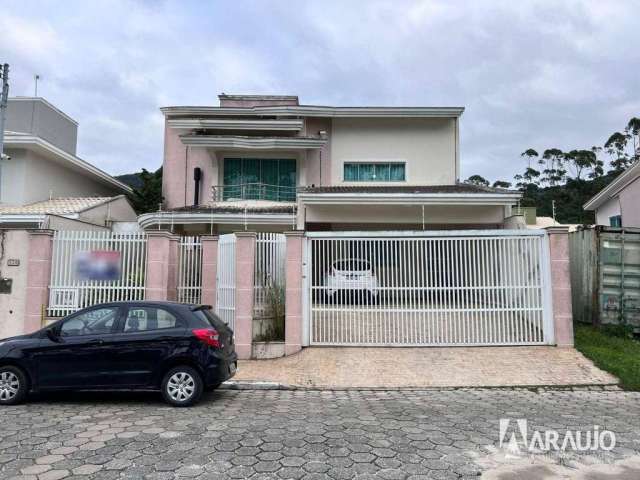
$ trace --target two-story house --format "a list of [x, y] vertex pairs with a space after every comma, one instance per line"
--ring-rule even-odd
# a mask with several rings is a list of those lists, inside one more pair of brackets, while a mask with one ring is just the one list
[[8, 100], [4, 137], [4, 156], [0, 162], [0, 228], [36, 228], [88, 230], [109, 228], [114, 222], [136, 222], [136, 214], [124, 195], [131, 192], [131, 188], [112, 176], [77, 156], [78, 123], [42, 97], [15, 97]]
[[298, 96], [229, 95], [221, 94], [219, 106], [176, 106], [161, 108], [165, 118], [163, 177], [164, 211], [141, 216], [139, 222], [145, 228], [166, 228], [178, 233], [221, 233], [244, 230], [262, 231], [307, 230], [408, 230], [462, 228], [501, 228], [519, 197], [519, 192], [491, 189], [460, 183], [459, 119], [465, 109], [457, 107], [331, 107], [299, 104]]

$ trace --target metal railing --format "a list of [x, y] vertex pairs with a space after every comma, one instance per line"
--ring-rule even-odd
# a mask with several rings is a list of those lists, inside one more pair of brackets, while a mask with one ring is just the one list
[[289, 186], [275, 185], [260, 183], [244, 183], [246, 184], [212, 186], [212, 198], [213, 202], [244, 200], [262, 200], [284, 202], [296, 202], [298, 188]]

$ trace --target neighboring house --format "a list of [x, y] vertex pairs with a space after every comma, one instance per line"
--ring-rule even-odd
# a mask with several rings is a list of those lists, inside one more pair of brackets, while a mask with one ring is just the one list
[[583, 209], [596, 212], [596, 224], [615, 227], [640, 227], [640, 162], [637, 162], [621, 174], [605, 188], [587, 202], [585, 203]]
[[501, 228], [520, 196], [519, 192], [486, 188], [460, 183], [459, 118], [464, 109], [456, 107], [334, 107], [300, 105], [296, 96], [229, 95], [219, 95], [220, 106], [184, 107], [178, 106], [162, 108], [165, 118], [163, 177], [164, 211], [142, 215], [138, 221], [145, 228], [166, 228], [180, 234], [221, 233], [243, 230], [265, 231], [306, 230], [404, 230], [468, 228]]
[[42, 98], [18, 97], [9, 99], [6, 114], [4, 146], [4, 152], [9, 158], [3, 158], [0, 164], [0, 204], [20, 206], [57, 198], [82, 197], [110, 197], [132, 192], [130, 187], [89, 163], [76, 156], [78, 123]]
[[33, 229], [44, 228], [54, 230], [113, 230], [122, 231], [130, 230], [137, 225], [136, 221], [137, 215], [124, 195], [110, 197], [83, 197], [59, 198], [37, 202], [21, 206], [0, 205], [0, 225], [4, 228], [20, 228]]

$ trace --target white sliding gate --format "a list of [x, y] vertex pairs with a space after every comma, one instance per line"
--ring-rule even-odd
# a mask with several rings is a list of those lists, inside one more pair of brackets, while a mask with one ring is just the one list
[[202, 272], [202, 247], [200, 237], [194, 236], [184, 236], [180, 238], [179, 247], [179, 252], [178, 267], [179, 271], [177, 289], [177, 298], [179, 302], [197, 304], [201, 303]]
[[[49, 289], [50, 293], [49, 298], [48, 315], [56, 317], [66, 315], [95, 304], [106, 302], [144, 299], [147, 237], [145, 233], [117, 233], [106, 231], [56, 231], [53, 240], [52, 262]], [[79, 252], [93, 252], [99, 254], [106, 251], [119, 253], [121, 272], [120, 279], [111, 281], [83, 280], [77, 278], [75, 268]]]
[[257, 234], [256, 243], [255, 264], [254, 287], [254, 311], [258, 317], [265, 311], [268, 293], [268, 289], [274, 287], [282, 289], [285, 283], [285, 260], [286, 238], [284, 234], [278, 233], [265, 233], [261, 232]]
[[220, 235], [218, 243], [218, 251], [216, 279], [217, 298], [216, 303], [216, 312], [224, 322], [226, 322], [233, 330], [235, 318], [236, 270], [235, 272], [236, 256], [236, 238], [235, 234]]
[[417, 345], [516, 345], [552, 343], [553, 339], [551, 311], [548, 239], [545, 232], [533, 230], [478, 230], [473, 231], [393, 232], [308, 232], [305, 246], [306, 282], [305, 293], [305, 344], [314, 345], [404, 346]]

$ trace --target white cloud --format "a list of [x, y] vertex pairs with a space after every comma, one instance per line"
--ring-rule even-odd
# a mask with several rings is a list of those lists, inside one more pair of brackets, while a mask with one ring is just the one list
[[151, 170], [161, 165], [163, 126], [159, 107], [174, 104], [215, 104], [217, 93], [297, 93], [304, 103], [399, 105], [461, 105], [467, 107], [461, 125], [463, 174], [479, 173], [490, 178], [510, 177], [523, 166], [518, 155], [527, 148], [573, 148], [601, 142], [613, 131], [622, 128], [631, 115], [638, 115], [637, 84], [640, 53], [633, 42], [637, 28], [637, 9], [632, 2], [570, 1], [525, 1], [459, 2], [428, 0], [377, 0], [358, 2], [221, 1], [217, 2], [113, 0], [109, 2], [5, 0], [0, 22], [4, 37], [0, 47], [0, 61], [10, 61], [12, 70], [11, 94], [32, 94], [34, 73], [42, 74], [40, 93], [80, 122], [79, 153], [111, 173], [122, 173], [145, 167]]

